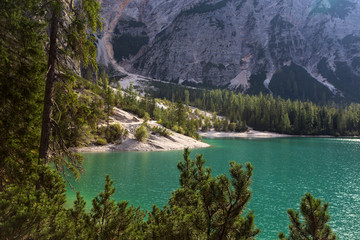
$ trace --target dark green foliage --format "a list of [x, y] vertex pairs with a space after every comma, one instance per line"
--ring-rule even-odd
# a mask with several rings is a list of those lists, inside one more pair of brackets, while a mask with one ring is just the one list
[[[78, 85], [80, 84], [81, 80], [74, 76], [67, 78], [67, 83], [61, 82], [55, 83], [54, 99], [57, 104], [57, 108], [53, 112], [54, 119], [56, 119], [56, 123], [53, 129], [53, 134], [54, 142], [62, 142], [67, 147], [72, 147], [87, 146], [92, 138], [92, 132], [96, 127], [100, 119], [104, 119], [103, 108], [103, 102], [100, 97], [89, 93], [82, 89], [78, 89]], [[82, 94], [79, 94], [78, 91], [82, 91]]]
[[91, 211], [91, 224], [93, 235], [91, 236], [95, 239], [105, 239], [105, 237], [108, 233], [107, 229], [115, 215], [115, 202], [111, 198], [115, 191], [113, 187], [113, 183], [108, 174], [106, 177], [104, 191], [99, 193], [99, 195], [93, 199], [92, 203], [93, 207]]
[[322, 203], [321, 199], [316, 199], [308, 192], [302, 199], [300, 205], [300, 210], [302, 217], [303, 221], [300, 221], [300, 213], [291, 209], [288, 210], [288, 216], [290, 221], [289, 230], [290, 230], [289, 237], [286, 238], [284, 233], [279, 233], [279, 238], [283, 240], [287, 239], [294, 240], [300, 240], [304, 239], [315, 240], [336, 240], [337, 238], [336, 234], [333, 233], [329, 225], [330, 217], [328, 214], [328, 203]]
[[104, 191], [99, 193], [99, 195], [93, 199], [92, 203], [93, 207], [91, 210], [90, 214], [86, 214], [83, 218], [86, 224], [85, 227], [87, 235], [86, 239], [138, 239], [144, 234], [142, 231], [142, 226], [144, 223], [144, 213], [139, 208], [135, 209], [131, 206], [129, 207], [127, 202], [115, 203], [112, 197], [116, 189], [113, 186], [113, 182], [107, 174], [105, 181]]
[[323, 76], [338, 89], [351, 101], [359, 102], [360, 98], [358, 93], [360, 89], [360, 77], [354, 74], [348, 65], [344, 62], [335, 62], [336, 68], [335, 73], [328, 65], [327, 58], [324, 58], [318, 63], [317, 68], [320, 74]]
[[124, 134], [124, 130], [120, 124], [111, 124], [108, 131], [107, 141], [112, 143], [120, 139]]
[[181, 127], [183, 127], [185, 123], [186, 120], [185, 109], [184, 105], [180, 98], [179, 97], [176, 103], [176, 117], [177, 125]]
[[106, 139], [104, 138], [98, 138], [95, 143], [97, 145], [103, 146], [107, 144], [108, 143]]
[[23, 13], [36, 14], [37, 10], [37, 1], [33, 0], [15, 0], [13, 1], [1, 1], [0, 6], [0, 190], [5, 183], [15, 181], [21, 181], [22, 169], [27, 169], [31, 166], [33, 159], [32, 151], [37, 148], [39, 142], [40, 130], [38, 126], [41, 125], [41, 102], [43, 98], [44, 77], [46, 70], [46, 56], [42, 42], [44, 39], [40, 33], [44, 30], [44, 25], [37, 21], [33, 21]]
[[174, 192], [169, 200], [169, 205], [162, 210], [154, 207], [148, 221], [151, 225], [150, 236], [156, 236], [155, 239], [254, 239], [259, 232], [254, 225], [254, 216], [252, 212], [242, 216], [251, 195], [249, 188], [253, 169], [251, 165], [247, 164], [245, 169], [239, 164], [232, 162], [230, 164], [230, 172], [231, 180], [224, 175], [212, 177], [210, 168], [204, 168], [205, 159], [199, 154], [194, 161], [189, 158], [190, 151], [185, 148], [184, 155], [184, 160], [178, 163], [178, 167], [180, 174], [180, 188]]
[[[255, 129], [291, 134], [326, 135], [360, 135], [360, 122], [358, 117], [360, 114], [360, 105], [356, 104], [351, 104], [347, 107], [331, 105], [327, 106], [320, 106], [307, 101], [306, 102], [286, 100], [279, 97], [275, 98], [270, 95], [264, 95], [261, 93], [257, 96], [253, 96], [237, 94], [231, 91], [218, 89], [209, 91], [189, 88], [188, 89], [182, 86], [169, 85], [174, 98], [184, 98], [185, 94], [184, 91], [187, 89], [189, 93], [189, 104], [198, 108], [215, 112], [227, 118], [228, 122], [217, 119], [213, 119], [214, 128], [222, 132], [226, 128], [226, 124], [236, 123], [238, 131], [245, 131], [249, 125]], [[152, 93], [158, 97], [171, 97], [171, 93], [160, 90]], [[171, 115], [167, 115], [166, 119], [171, 119]], [[166, 121], [162, 124], [166, 126]]]
[[137, 100], [137, 93], [134, 89], [132, 84], [130, 84], [130, 85], [126, 90], [125, 88], [125, 93], [118, 91], [115, 97], [115, 106], [116, 106], [124, 110], [132, 113], [140, 117], [144, 117], [146, 112], [148, 112], [151, 117], [152, 117], [155, 106], [155, 102], [151, 101], [148, 97], [147, 95], [140, 101]]
[[[188, 112], [183, 103], [181, 99], [175, 105], [172, 103], [167, 103], [171, 106], [167, 109], [157, 107], [154, 98], [149, 98], [147, 93], [141, 100], [137, 100], [137, 94], [134, 90], [132, 84], [128, 89], [126, 89], [124, 94], [120, 92], [117, 93], [115, 97], [116, 106], [125, 110], [133, 113], [142, 118], [146, 118], [148, 116], [152, 118], [165, 127], [174, 131], [194, 138], [199, 139], [197, 131], [201, 126], [201, 122], [195, 117], [190, 117]], [[158, 132], [162, 135], [163, 133]]]
[[119, 124], [112, 124], [108, 126], [110, 127], [103, 126], [99, 127], [97, 133], [98, 138], [97, 140], [97, 144], [100, 145], [104, 145], [107, 143], [119, 143], [121, 142], [121, 138], [125, 135], [125, 131], [123, 127]]
[[[80, 158], [73, 158], [70, 151], [66, 148], [66, 144], [62, 138], [63, 130], [54, 118], [54, 108], [61, 103], [54, 102], [54, 93], [56, 89], [55, 84], [61, 82], [66, 85], [71, 83], [77, 63], [81, 63], [82, 66], [86, 67], [90, 65], [96, 69], [96, 62], [95, 58], [96, 54], [95, 39], [94, 33], [101, 29], [102, 23], [100, 16], [100, 5], [98, 1], [94, 0], [89, 0], [77, 1], [76, 3], [65, 1], [57, 1], [53, 0], [44, 2], [39, 0], [38, 5], [40, 14], [29, 17], [48, 24], [47, 30], [42, 32], [45, 37], [43, 44], [48, 44], [47, 51], [47, 58], [48, 62], [45, 80], [45, 85], [40, 143], [39, 152], [40, 161], [47, 163], [50, 161], [49, 156], [56, 159], [61, 158], [62, 162], [71, 167], [77, 169], [81, 163], [77, 160]], [[68, 158], [63, 158], [63, 156], [68, 156]], [[62, 154], [57, 156], [58, 152]], [[71, 91], [71, 87], [67, 88]]]
[[280, 96], [286, 99], [289, 98], [293, 100], [298, 99], [304, 101], [309, 100], [315, 102], [320, 102], [324, 104], [330, 100], [332, 96], [330, 90], [309, 75], [306, 70], [294, 64], [283, 67], [282, 69], [274, 74], [270, 83], [269, 87], [275, 96]]
[[89, 214], [84, 211], [85, 203], [82, 198], [77, 192], [77, 199], [74, 203], [74, 207], [69, 210], [69, 218], [75, 227], [75, 239], [140, 239], [142, 231], [139, 236], [138, 230], [141, 230], [141, 225], [143, 225], [144, 215], [139, 208], [135, 209], [131, 206], [128, 206], [128, 202], [124, 201], [117, 203], [112, 199], [115, 189], [113, 186], [113, 182], [107, 174], [105, 181], [104, 191], [100, 192], [98, 196], [93, 199], [92, 204], [93, 206]]
[[162, 127], [155, 126], [150, 129], [153, 135], [154, 134], [159, 134], [164, 137], [167, 137], [171, 135], [171, 134], [167, 129]]
[[[32, 173], [26, 176], [23, 183], [11, 184], [7, 184], [0, 192], [0, 239], [71, 239], [69, 234], [72, 230], [72, 223], [66, 217], [66, 213], [64, 206], [66, 197], [65, 192], [65, 185], [63, 180], [57, 173], [46, 166], [33, 166]], [[41, 188], [36, 187], [41, 185]]]
[[109, 87], [108, 80], [109, 79], [104, 78], [103, 81], [103, 86], [104, 90], [103, 97], [105, 105], [105, 110], [107, 117], [107, 126], [109, 129], [109, 124], [110, 116], [112, 113], [114, 105], [115, 107], [115, 102], [116, 100], [114, 95], [114, 91], [110, 85]]
[[89, 216], [88, 215], [85, 211], [85, 207], [86, 203], [83, 198], [78, 191], [76, 195], [77, 197], [78, 198], [74, 201], [74, 205], [73, 208], [69, 209], [68, 212], [68, 218], [73, 222], [74, 226], [74, 232], [75, 234], [73, 239], [86, 239], [88, 233], [90, 229], [88, 228], [88, 224], [90, 220]]
[[264, 87], [264, 82], [266, 78], [266, 72], [259, 72], [261, 73], [253, 74], [250, 77], [249, 84], [250, 82], [250, 88], [246, 90], [246, 93], [252, 95], [258, 94], [261, 92], [264, 94], [268, 93], [270, 91]]

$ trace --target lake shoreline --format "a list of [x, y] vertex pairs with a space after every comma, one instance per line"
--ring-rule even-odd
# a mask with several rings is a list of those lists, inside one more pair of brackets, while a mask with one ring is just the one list
[[121, 144], [108, 144], [101, 146], [97, 146], [95, 145], [86, 147], [76, 148], [75, 147], [74, 151], [79, 153], [112, 152], [145, 152], [164, 151], [183, 150], [184, 148], [188, 148], [192, 149], [197, 148], [206, 148], [212, 146], [204, 142], [196, 140], [190, 137], [179, 134], [171, 131], [171, 135], [167, 137], [164, 137], [157, 135], [150, 134], [149, 138], [144, 142], [140, 142], [132, 137], [124, 139]]
[[263, 131], [259, 131], [251, 129], [245, 132], [221, 132], [212, 130], [205, 132], [199, 132], [200, 136], [204, 138], [245, 138], [249, 139], [256, 138], [277, 138], [290, 137], [294, 135], [283, 134], [271, 132]]
[[[275, 132], [261, 131], [250, 129], [248, 131], [244, 132], [221, 132], [212, 130], [205, 132], [199, 132], [200, 136], [204, 138], [214, 139], [217, 138], [238, 138], [253, 139], [257, 139], [278, 138], [294, 137], [313, 138], [335, 138], [338, 136], [326, 135], [294, 135], [277, 133]], [[360, 136], [340, 136], [338, 137], [351, 138], [358, 137]]]
[[[172, 136], [164, 137], [151, 134], [149, 138], [146, 142], [140, 142], [132, 137], [124, 139], [121, 144], [107, 144], [102, 146], [92, 145], [93, 146], [74, 148], [73, 150], [78, 153], [89, 153], [122, 152], [145, 152], [168, 151], [184, 150], [184, 148], [195, 149], [212, 147], [209, 144], [175, 132], [171, 131]], [[275, 132], [261, 131], [250, 129], [245, 132], [221, 132], [212, 130], [205, 132], [199, 132], [199, 134], [202, 138], [209, 139], [233, 138], [252, 139], [288, 138], [293, 138], [297, 137], [304, 138], [336, 138], [336, 136], [326, 135], [294, 135], [277, 133]], [[360, 136], [338, 136], [345, 138], [355, 138]]]

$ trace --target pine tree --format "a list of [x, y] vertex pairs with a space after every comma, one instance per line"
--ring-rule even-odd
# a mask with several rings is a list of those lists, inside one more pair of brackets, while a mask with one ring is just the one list
[[43, 97], [43, 81], [46, 71], [46, 56], [44, 51], [43, 38], [42, 32], [45, 26], [35, 18], [29, 18], [28, 15], [35, 16], [38, 10], [38, 0], [13, 0], [13, 1], [0, 1], [0, 192], [7, 183], [21, 183], [28, 174], [35, 159], [34, 154], [38, 147], [39, 142], [41, 119], [41, 101]]
[[179, 127], [183, 127], [185, 123], [186, 119], [185, 108], [183, 103], [179, 97], [176, 103], [176, 119]]
[[113, 89], [109, 86], [108, 81], [107, 79], [104, 79], [104, 96], [105, 110], [107, 117], [107, 132], [109, 127], [110, 115], [112, 114], [113, 108], [115, 105], [115, 97]]
[[322, 203], [321, 199], [316, 199], [308, 192], [302, 199], [300, 205], [300, 211], [304, 222], [300, 222], [300, 213], [291, 209], [288, 210], [288, 216], [290, 221], [289, 230], [290, 230], [289, 237], [286, 238], [284, 233], [279, 233], [279, 239], [283, 240], [287, 239], [292, 240], [301, 240], [305, 239], [314, 240], [336, 240], [337, 238], [336, 234], [332, 232], [331, 228], [329, 225], [330, 217], [328, 213], [328, 203]]
[[[14, 184], [7, 184], [0, 193], [0, 239], [69, 239], [68, 233], [73, 229], [72, 223], [67, 220], [64, 205], [66, 200], [65, 189], [65, 183], [58, 173], [46, 166], [36, 166], [36, 172], [33, 165], [31, 174], [27, 176], [26, 182]], [[42, 175], [41, 184], [41, 188], [37, 189], [36, 186], [39, 179], [38, 175]]]
[[[52, 0], [44, 4], [43, 12], [46, 13], [43, 17], [44, 21], [49, 23], [48, 29], [49, 35], [47, 40], [49, 44], [48, 57], [48, 61], [44, 101], [44, 106], [42, 120], [42, 126], [39, 153], [39, 158], [46, 163], [50, 160], [48, 158], [49, 149], [53, 127], [57, 123], [52, 120], [54, 89], [54, 84], [56, 79], [61, 79], [65, 82], [69, 75], [72, 75], [76, 64], [68, 59], [79, 60], [85, 67], [90, 63], [94, 66], [96, 66], [95, 60], [96, 48], [94, 44], [94, 37], [89, 33], [95, 33], [101, 27], [100, 14], [100, 4], [95, 0], [85, 0], [73, 2], [74, 1]], [[77, 158], [74, 159], [70, 157], [68, 162], [71, 169], [76, 169], [77, 162]], [[59, 131], [55, 136], [60, 136]], [[75, 161], [72, 165], [71, 160]], [[55, 137], [53, 140], [58, 141]]]
[[187, 90], [186, 89], [184, 93], [185, 95], [185, 104], [188, 108], [189, 106], [189, 91]]
[[[204, 168], [205, 161], [202, 155], [197, 155], [195, 160], [189, 159], [190, 151], [185, 148], [184, 155], [184, 160], [177, 165], [180, 172], [180, 184], [181, 188], [172, 193], [172, 197], [169, 201], [169, 208], [165, 207], [162, 212], [155, 208], [157, 214], [154, 214], [153, 218], [168, 219], [166, 222], [162, 222], [164, 229], [172, 229], [175, 239], [254, 239], [259, 232], [254, 225], [254, 216], [252, 212], [248, 213], [244, 218], [242, 215], [251, 196], [250, 187], [253, 169], [251, 165], [247, 163], [245, 171], [242, 165], [230, 162], [230, 172], [231, 180], [224, 175], [212, 177], [210, 168]], [[167, 234], [165, 230], [163, 234]], [[156, 234], [162, 234], [157, 232]]]
[[76, 194], [77, 199], [74, 201], [74, 205], [72, 209], [70, 209], [68, 213], [68, 217], [72, 222], [74, 225], [73, 239], [86, 239], [88, 232], [91, 231], [88, 227], [89, 220], [90, 220], [88, 215], [85, 211], [85, 207], [86, 203], [83, 198], [78, 191]]
[[104, 191], [100, 192], [98, 196], [93, 199], [92, 203], [93, 207], [91, 210], [91, 232], [92, 236], [89, 238], [100, 239], [104, 239], [104, 235], [107, 234], [106, 230], [108, 226], [116, 214], [116, 206], [114, 202], [111, 198], [115, 192], [115, 188], [112, 186], [114, 182], [110, 179], [109, 175], [106, 175]]

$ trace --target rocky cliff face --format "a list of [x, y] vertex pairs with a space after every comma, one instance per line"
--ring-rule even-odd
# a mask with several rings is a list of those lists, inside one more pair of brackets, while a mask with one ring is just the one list
[[360, 101], [360, 2], [355, 0], [188, 0], [102, 0], [103, 14], [106, 24], [105, 32], [99, 43], [100, 48], [99, 61], [105, 64], [120, 65], [128, 71], [163, 80], [185, 84], [212, 85], [236, 89], [249, 93], [268, 92], [286, 97], [325, 101], [343, 98], [354, 101]]

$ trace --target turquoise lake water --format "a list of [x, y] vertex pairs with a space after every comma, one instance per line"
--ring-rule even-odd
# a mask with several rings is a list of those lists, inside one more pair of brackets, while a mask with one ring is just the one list
[[[279, 138], [275, 139], [207, 139], [203, 140], [214, 147], [192, 150], [192, 158], [198, 153], [203, 153], [206, 160], [206, 166], [213, 168], [213, 175], [228, 173], [229, 161], [233, 160], [239, 163], [251, 162], [255, 168], [252, 187], [253, 194], [248, 208], [255, 211], [255, 224], [262, 232], [257, 239], [276, 239], [279, 231], [286, 231], [289, 223], [286, 212], [288, 208], [298, 209], [300, 201], [306, 192], [310, 192], [316, 197], [330, 203], [331, 226], [341, 239], [360, 239], [360, 139], [322, 138]], [[132, 152], [84, 154], [86, 160], [84, 164], [86, 171], [78, 182], [73, 182], [73, 186], [80, 192], [87, 202], [87, 209], [91, 208], [91, 201], [103, 188], [106, 173], [110, 175], [116, 188], [114, 199], [118, 201], [125, 200], [136, 206], [140, 206], [144, 209], [151, 209], [152, 204], [163, 206], [171, 195], [170, 192], [179, 187], [178, 178], [177, 162], [182, 159], [182, 151], [171, 151], [167, 152]], [[68, 201], [73, 202], [76, 197], [76, 193], [68, 189]]]

